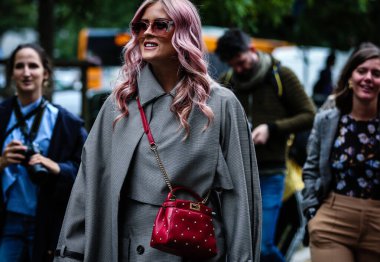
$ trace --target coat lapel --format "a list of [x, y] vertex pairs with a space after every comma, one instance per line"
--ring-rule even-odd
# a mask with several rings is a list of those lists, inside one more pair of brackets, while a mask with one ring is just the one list
[[[117, 236], [118, 234], [118, 213], [121, 190], [125, 180], [132, 161], [135, 150], [141, 139], [143, 139], [144, 131], [137, 103], [135, 99], [128, 100], [129, 115], [116, 123], [114, 130], [112, 141], [112, 154], [111, 177], [111, 187], [113, 192], [112, 197], [112, 235]], [[152, 106], [147, 105], [153, 101], [166, 93], [159, 84], [147, 65], [142, 69], [140, 78], [138, 80], [138, 93], [148, 121], [150, 121], [152, 114]], [[118, 254], [118, 238], [114, 237], [112, 241], [113, 254]], [[149, 143], [146, 137], [146, 141], [141, 142]]]
[[13, 108], [12, 104], [14, 98], [7, 100], [0, 105], [0, 142], [1, 146], [2, 146], [5, 139], [5, 135], [7, 126], [9, 122]]
[[321, 165], [321, 168], [325, 168], [325, 170], [322, 170], [322, 174], [328, 176], [326, 177], [331, 177], [331, 173], [329, 161], [331, 149], [333, 145], [338, 126], [339, 121], [340, 113], [337, 109], [334, 109], [330, 114], [326, 114], [324, 118], [322, 119], [323, 123], [322, 122], [321, 145], [321, 158], [323, 163], [326, 163]]

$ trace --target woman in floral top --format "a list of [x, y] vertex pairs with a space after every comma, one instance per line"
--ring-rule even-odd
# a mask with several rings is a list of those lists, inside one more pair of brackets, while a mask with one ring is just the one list
[[303, 169], [303, 177], [305, 184], [303, 207], [304, 213], [308, 220], [308, 227], [310, 234], [310, 246], [312, 261], [330, 261], [333, 256], [335, 262], [364, 262], [380, 261], [380, 110], [379, 106], [380, 82], [380, 49], [375, 46], [361, 48], [354, 52], [343, 69], [336, 89], [334, 93], [336, 104], [335, 108], [322, 111], [316, 115], [313, 129], [309, 138], [307, 159]]

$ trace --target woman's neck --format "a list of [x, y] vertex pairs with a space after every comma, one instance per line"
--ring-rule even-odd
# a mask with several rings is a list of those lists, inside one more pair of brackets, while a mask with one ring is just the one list
[[177, 64], [174, 65], [169, 63], [168, 65], [164, 65], [156, 66], [153, 65], [151, 66], [153, 74], [154, 74], [157, 80], [160, 84], [166, 93], [168, 93], [175, 87], [179, 80], [179, 65]]
[[25, 106], [30, 104], [38, 100], [41, 96], [42, 95], [32, 94], [34, 95], [26, 94], [18, 94], [17, 96], [22, 106]]
[[375, 118], [378, 116], [378, 112], [377, 101], [375, 101], [370, 103], [366, 102], [355, 102], [354, 101], [352, 110], [350, 114], [355, 120], [367, 121]]

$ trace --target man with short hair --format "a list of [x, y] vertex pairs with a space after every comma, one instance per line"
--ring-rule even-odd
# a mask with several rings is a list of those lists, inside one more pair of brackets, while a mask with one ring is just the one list
[[297, 132], [311, 128], [315, 112], [314, 106], [311, 100], [306, 94], [302, 85], [292, 70], [282, 65], [270, 55], [256, 50], [252, 44], [252, 39], [245, 33], [238, 29], [230, 29], [218, 40], [216, 53], [222, 61], [227, 62], [232, 69], [221, 77], [221, 82], [233, 90], [243, 106], [252, 125], [252, 139], [255, 145], [259, 171], [263, 205], [263, 223], [261, 251], [261, 261], [285, 261], [283, 256], [274, 243], [275, 230], [283, 196], [286, 165], [286, 152], [287, 140], [290, 133]]

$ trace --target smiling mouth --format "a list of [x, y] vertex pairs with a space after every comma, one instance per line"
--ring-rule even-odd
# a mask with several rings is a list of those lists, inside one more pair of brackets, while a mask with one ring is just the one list
[[144, 47], [157, 47], [158, 45], [159, 44], [153, 43], [144, 43]]
[[23, 80], [22, 83], [27, 85], [33, 82], [30, 80]]

